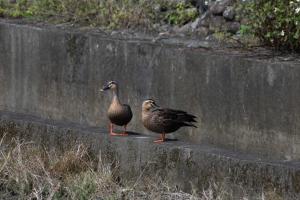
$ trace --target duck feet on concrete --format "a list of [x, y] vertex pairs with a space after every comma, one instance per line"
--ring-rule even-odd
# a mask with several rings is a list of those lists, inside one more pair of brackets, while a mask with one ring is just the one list
[[113, 132], [113, 125], [111, 122], [110, 127], [110, 135], [113, 136], [128, 136], [128, 133], [126, 131], [126, 126], [124, 126], [125, 129], [123, 133], [117, 133]]
[[165, 142], [165, 133], [162, 133], [160, 139], [154, 141], [154, 143], [159, 143], [157, 144]]

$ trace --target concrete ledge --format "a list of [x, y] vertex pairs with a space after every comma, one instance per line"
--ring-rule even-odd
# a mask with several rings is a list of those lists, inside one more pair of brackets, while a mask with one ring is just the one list
[[184, 42], [155, 42], [150, 38], [122, 37], [98, 32], [94, 30], [84, 31], [68, 27], [58, 27], [47, 25], [22, 24], [0, 19], [0, 109], [34, 115], [42, 118], [63, 121], [69, 121], [86, 126], [106, 126], [107, 122], [106, 113], [110, 100], [109, 95], [100, 95], [98, 91], [100, 86], [108, 80], [118, 80], [121, 84], [121, 97], [122, 101], [130, 104], [134, 113], [133, 119], [129, 126], [130, 130], [147, 133], [140, 122], [141, 102], [146, 98], [152, 97], [161, 105], [185, 110], [191, 112], [199, 117], [198, 129], [181, 129], [173, 135], [183, 141], [192, 142], [201, 146], [206, 145], [214, 145], [221, 148], [248, 153], [255, 153], [267, 156], [272, 159], [300, 160], [300, 125], [300, 73], [299, 60], [281, 59], [258, 53], [254, 54], [242, 52], [209, 50], [205, 48], [188, 48]]
[[268, 160], [252, 154], [246, 154], [229, 151], [205, 145], [193, 145], [177, 141], [171, 141], [161, 145], [153, 144], [153, 137], [137, 134], [126, 137], [110, 137], [105, 130], [97, 127], [90, 127], [77, 124], [43, 119], [33, 116], [25, 115], [2, 111], [0, 114], [0, 135], [5, 133], [11, 136], [16, 136], [37, 142], [37, 143], [52, 147], [63, 149], [77, 142], [81, 142], [87, 145], [94, 152], [100, 152], [105, 155], [108, 162], [117, 161], [119, 164], [119, 175], [122, 179], [129, 180], [136, 179], [142, 172], [151, 176], [159, 175], [170, 181], [171, 183], [188, 192], [194, 189], [203, 190], [211, 180], [218, 183], [226, 181], [230, 184], [230, 187], [239, 186], [243, 187], [248, 194], [256, 195], [264, 191], [275, 191], [275, 195], [289, 199], [300, 198], [300, 162], [287, 162], [279, 160]]

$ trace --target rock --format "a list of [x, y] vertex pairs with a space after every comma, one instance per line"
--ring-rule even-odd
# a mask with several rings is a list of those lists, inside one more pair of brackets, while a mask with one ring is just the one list
[[189, 3], [196, 7], [197, 8], [199, 13], [201, 14], [205, 12], [208, 8], [208, 7], [205, 2], [207, 1], [204, 0], [187, 0], [187, 3]]
[[161, 8], [162, 9], [160, 4], [154, 4], [153, 6], [153, 10], [157, 13], [161, 12]]
[[156, 23], [152, 25], [152, 27], [154, 30], [158, 30], [160, 26], [160, 24], [158, 23]]
[[196, 29], [200, 26], [201, 26], [200, 21], [201, 23], [201, 19], [199, 16], [195, 21], [191, 23], [191, 29], [195, 30]]
[[215, 39], [213, 35], [212, 34], [208, 35], [205, 39], [207, 41], [214, 41]]
[[224, 16], [214, 16], [210, 18], [209, 26], [209, 30], [213, 32], [222, 31], [223, 29], [223, 27], [226, 22], [226, 20], [222, 17]]
[[212, 13], [212, 14], [216, 15], [220, 15], [224, 12], [225, 8], [226, 7], [217, 3], [219, 2], [216, 2], [210, 9], [210, 10]]
[[205, 41], [193, 41], [186, 46], [189, 48], [204, 48], [208, 49], [212, 47], [211, 46], [209, 42]]
[[195, 20], [196, 21], [190, 22], [181, 27], [177, 28], [174, 29], [176, 29], [175, 32], [184, 33], [190, 32], [194, 32], [201, 33], [200, 35], [208, 35], [209, 19], [206, 14], [205, 16], [200, 17]]
[[119, 32], [117, 31], [112, 31], [111, 34], [111, 36], [114, 36], [119, 34]]
[[156, 42], [160, 40], [169, 38], [171, 34], [170, 33], [169, 31], [165, 32], [160, 32], [157, 37], [153, 38], [152, 41], [152, 42]]
[[163, 24], [165, 25], [161, 25], [159, 28], [159, 31], [162, 32], [167, 32], [171, 30], [171, 26], [167, 24]]
[[203, 16], [197, 18], [194, 22], [192, 22], [191, 26], [192, 30], [194, 30], [201, 26], [208, 27], [209, 27], [210, 15], [207, 11], [206, 13], [202, 15]]
[[198, 33], [196, 34], [202, 37], [207, 37], [205, 36], [209, 35], [209, 29], [206, 27], [200, 27], [194, 32]]
[[174, 31], [177, 32], [181, 33], [185, 33], [193, 31], [191, 24], [194, 22], [191, 22], [186, 24], [185, 25], [178, 28], [175, 28]]
[[213, 3], [212, 4], [209, 9], [212, 14], [217, 15], [222, 15], [226, 8], [228, 6], [232, 5], [233, 1], [232, 3], [232, 0], [224, 0], [220, 1], [217, 1]]
[[235, 14], [236, 14], [234, 8], [235, 7], [229, 6], [224, 10], [223, 15], [223, 17], [228, 20], [230, 21], [234, 20]]
[[237, 33], [240, 29], [240, 23], [238, 22], [226, 22], [224, 25], [223, 30], [229, 32], [233, 34]]
[[195, 33], [200, 36], [207, 36], [209, 32], [208, 25], [207, 27], [203, 26], [201, 26], [201, 18], [197, 18], [194, 22], [190, 22], [190, 23], [184, 25], [184, 26], [177, 28], [178, 27], [174, 27], [174, 32], [181, 33], [187, 33], [191, 32]]

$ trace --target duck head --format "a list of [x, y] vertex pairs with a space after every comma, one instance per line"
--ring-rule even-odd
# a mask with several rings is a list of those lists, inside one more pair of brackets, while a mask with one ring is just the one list
[[152, 109], [160, 107], [155, 103], [156, 102], [152, 99], [148, 99], [144, 101], [142, 105], [142, 109], [145, 111], [148, 111]]
[[110, 82], [106, 83], [100, 91], [102, 92], [106, 90], [111, 90], [116, 91], [118, 86], [116, 82], [114, 81], [108, 81]]

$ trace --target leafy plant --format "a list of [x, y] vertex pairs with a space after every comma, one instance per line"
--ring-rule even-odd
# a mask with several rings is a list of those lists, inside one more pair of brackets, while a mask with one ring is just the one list
[[178, 2], [174, 10], [172, 10], [166, 15], [166, 19], [169, 24], [182, 25], [190, 21], [194, 20], [197, 16], [198, 14], [197, 9], [193, 8], [190, 4], [185, 4], [187, 3], [180, 2], [179, 4]]
[[244, 4], [244, 11], [248, 20], [248, 21], [245, 25], [250, 28], [253, 33], [263, 42], [268, 45], [275, 47], [277, 49], [283, 49], [287, 50], [300, 51], [300, 0], [292, 0], [288, 1], [284, 0], [255, 0]]
[[241, 25], [240, 28], [239, 32], [242, 36], [243, 35], [251, 34], [251, 26], [247, 25]]

